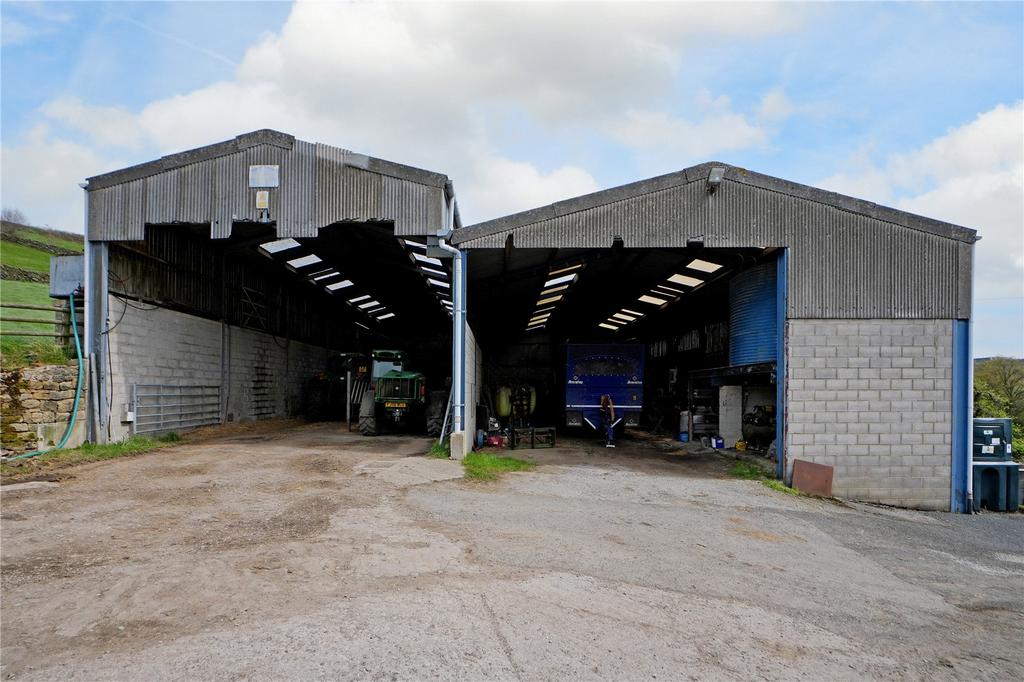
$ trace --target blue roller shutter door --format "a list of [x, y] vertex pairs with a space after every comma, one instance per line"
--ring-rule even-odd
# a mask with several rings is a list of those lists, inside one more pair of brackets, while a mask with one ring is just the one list
[[777, 362], [778, 329], [776, 276], [778, 264], [769, 262], [746, 270], [734, 276], [730, 283], [730, 346], [729, 361], [731, 365], [744, 365]]

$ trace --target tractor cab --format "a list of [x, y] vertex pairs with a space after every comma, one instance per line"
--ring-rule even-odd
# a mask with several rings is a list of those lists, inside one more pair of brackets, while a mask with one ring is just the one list
[[405, 359], [405, 352], [397, 350], [375, 350], [372, 354], [372, 371], [371, 378], [375, 381], [392, 371], [401, 373], [403, 371]]

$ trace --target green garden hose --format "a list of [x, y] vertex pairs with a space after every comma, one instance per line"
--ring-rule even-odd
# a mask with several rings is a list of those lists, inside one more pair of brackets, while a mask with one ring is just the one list
[[78, 332], [76, 317], [75, 298], [73, 293], [69, 297], [69, 304], [71, 324], [75, 345], [78, 367], [77, 384], [70, 418], [66, 429], [61, 439], [53, 448], [25, 453], [7, 458], [9, 460], [25, 459], [35, 457], [64, 447], [70, 438], [77, 420], [78, 410], [80, 402], [84, 373], [82, 353]]

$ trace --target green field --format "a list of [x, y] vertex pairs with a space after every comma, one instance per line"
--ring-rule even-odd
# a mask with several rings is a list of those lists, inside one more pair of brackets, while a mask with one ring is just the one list
[[0, 241], [0, 260], [3, 264], [35, 272], [49, 273], [50, 254], [24, 245]]
[[[0, 321], [0, 365], [7, 369], [41, 363], [65, 362], [67, 358], [65, 350], [56, 344], [51, 337], [19, 336], [14, 332], [53, 332], [55, 315], [50, 311], [10, 308], [11, 304], [54, 307], [56, 302], [48, 296], [49, 287], [46, 283], [0, 280], [0, 317], [40, 319], [42, 323]], [[51, 254], [27, 245], [0, 241], [0, 261], [3, 265], [39, 273], [48, 273]], [[3, 236], [12, 235], [22, 239], [79, 252], [84, 249], [81, 238], [71, 234], [19, 225], [5, 222], [2, 226]]]
[[[31, 337], [10, 335], [9, 332], [22, 331], [53, 332], [54, 324], [36, 324], [24, 322], [5, 322], [0, 322], [0, 364], [6, 369], [39, 363], [62, 362], [67, 359], [65, 351], [54, 343], [52, 339], [45, 337]], [[7, 307], [7, 304], [21, 304], [45, 306], [52, 306], [55, 302], [48, 296], [49, 284], [11, 281], [0, 281], [0, 317], [12, 317], [48, 320], [54, 320], [54, 314], [45, 311], [27, 310]]]
[[5, 225], [4, 230], [10, 229], [13, 234], [24, 239], [44, 244], [55, 246], [77, 252], [81, 253], [83, 250], [83, 245], [82, 238], [78, 236], [69, 234], [65, 238], [64, 233], [42, 230], [36, 228], [24, 227], [13, 227], [9, 228]]

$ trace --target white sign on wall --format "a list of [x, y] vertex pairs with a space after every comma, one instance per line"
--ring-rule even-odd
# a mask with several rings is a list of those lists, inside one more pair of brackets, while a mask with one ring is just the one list
[[249, 188], [275, 188], [279, 186], [279, 165], [251, 165], [249, 168]]

